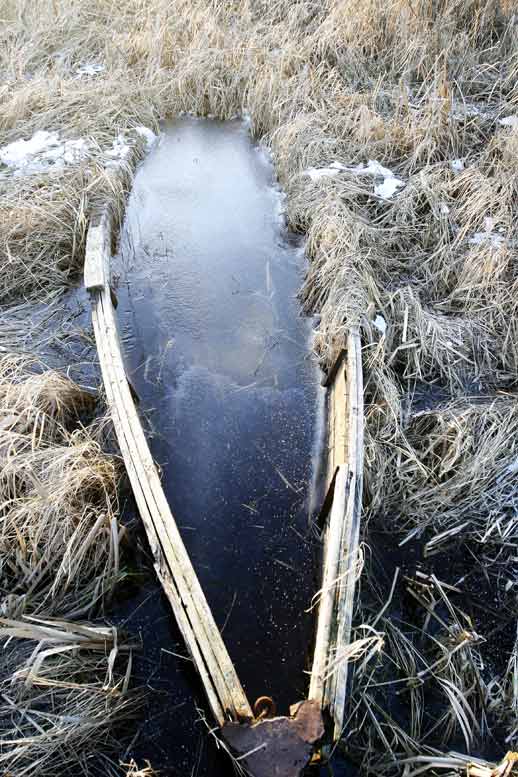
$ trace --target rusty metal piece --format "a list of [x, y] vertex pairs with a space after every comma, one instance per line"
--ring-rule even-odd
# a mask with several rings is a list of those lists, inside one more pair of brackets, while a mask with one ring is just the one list
[[276, 704], [272, 698], [268, 696], [260, 696], [255, 702], [253, 706], [253, 711], [255, 719], [258, 720], [274, 717], [277, 709]]
[[240, 762], [253, 777], [298, 777], [311, 758], [314, 746], [324, 736], [324, 726], [320, 704], [311, 700], [305, 700], [290, 708], [291, 717], [280, 717], [265, 719], [250, 725], [234, 723], [228, 723], [222, 728], [221, 733], [228, 744], [238, 757], [247, 756]]

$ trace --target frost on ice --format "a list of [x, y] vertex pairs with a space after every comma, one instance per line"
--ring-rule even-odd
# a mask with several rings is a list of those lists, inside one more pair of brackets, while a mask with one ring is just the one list
[[76, 163], [87, 157], [90, 148], [88, 142], [82, 138], [71, 140], [60, 140], [58, 132], [51, 132], [43, 130], [37, 130], [29, 140], [20, 139], [0, 148], [0, 161], [8, 167], [14, 170], [14, 175], [20, 175], [62, 169], [65, 165]]
[[349, 167], [337, 161], [335, 161], [327, 167], [317, 168], [309, 168], [303, 173], [314, 181], [318, 180], [322, 178], [335, 176], [342, 171], [359, 176], [366, 175], [376, 178], [383, 178], [383, 182], [374, 185], [374, 193], [384, 199], [390, 199], [397, 191], [397, 190], [405, 185], [403, 181], [395, 176], [391, 170], [383, 166], [375, 160], [369, 160], [366, 165], [361, 164]]

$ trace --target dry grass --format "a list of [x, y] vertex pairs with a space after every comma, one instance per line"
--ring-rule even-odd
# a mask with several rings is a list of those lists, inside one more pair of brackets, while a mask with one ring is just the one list
[[44, 369], [36, 360], [4, 355], [0, 360], [0, 563], [1, 599], [0, 639], [2, 643], [0, 667], [0, 761], [2, 773], [13, 775], [65, 775], [78, 768], [86, 774], [106, 775], [105, 752], [117, 750], [111, 729], [132, 707], [127, 691], [132, 662], [121, 662], [116, 628], [83, 625], [78, 619], [101, 613], [114, 583], [122, 578], [119, 560], [120, 529], [116, 507], [117, 469], [113, 459], [102, 452], [93, 428], [80, 427], [80, 419], [93, 411], [94, 398], [62, 374]]
[[[518, 128], [498, 121], [518, 113], [518, 32], [515, 0], [364, 0], [360, 1], [219, 0], [131, 0], [115, 7], [112, 1], [0, 0], [0, 66], [6, 77], [0, 92], [0, 146], [43, 129], [90, 141], [89, 157], [58, 172], [18, 177], [0, 170], [0, 300], [43, 295], [70, 282], [81, 267], [87, 222], [100, 195], [120, 213], [130, 173], [143, 145], [131, 134], [138, 124], [156, 129], [158, 120], [184, 111], [223, 118], [248, 113], [254, 136], [270, 145], [280, 180], [287, 193], [287, 217], [292, 228], [306, 234], [309, 268], [300, 296], [307, 310], [319, 315], [314, 347], [325, 367], [333, 362], [352, 323], [360, 323], [364, 345], [367, 408], [366, 509], [370, 527], [388, 522], [401, 539], [411, 537], [440, 565], [443, 552], [460, 545], [476, 556], [482, 576], [493, 574], [498, 591], [511, 580], [517, 535], [515, 473], [516, 387], [518, 383], [517, 172]], [[82, 432], [69, 433], [65, 419], [45, 415], [44, 430], [53, 430], [51, 440], [9, 430], [16, 455], [4, 485], [23, 482], [24, 498], [9, 507], [3, 537], [18, 550], [8, 553], [10, 574], [23, 580], [27, 558], [41, 559], [54, 536], [50, 527], [34, 533], [34, 526], [71, 508], [81, 536], [99, 519], [100, 534], [71, 576], [69, 559], [56, 579], [65, 609], [70, 606], [70, 580], [92, 565], [100, 583], [81, 599], [81, 612], [114, 575], [116, 520], [105, 492], [112, 479], [106, 459]], [[482, 725], [477, 657], [479, 641], [469, 640], [453, 655], [450, 647], [467, 624], [449, 611], [449, 619], [425, 650], [387, 614], [377, 626], [387, 634], [382, 666], [400, 668], [403, 680], [440, 661], [427, 680], [441, 700], [441, 727], [452, 739], [460, 733], [466, 752]], [[419, 757], [426, 746], [427, 695], [419, 682], [410, 692], [411, 717], [401, 724], [388, 721], [387, 696], [375, 696], [357, 720], [370, 740], [362, 765], [378, 772], [436, 768], [437, 751], [418, 767], [401, 764], [401, 758]], [[373, 159], [390, 168], [403, 184], [390, 200], [375, 194], [381, 180], [352, 169]], [[122, 132], [135, 152], [115, 173], [107, 166], [109, 148]], [[57, 473], [66, 473], [69, 502], [47, 498]], [[516, 655], [507, 655], [508, 677], [494, 680], [511, 691], [516, 707]], [[313, 177], [306, 171], [336, 163], [343, 166], [331, 176]], [[87, 63], [104, 67], [97, 75], [78, 78], [77, 69]], [[86, 488], [95, 507], [80, 511], [77, 501]], [[78, 558], [73, 531], [68, 533], [69, 558]], [[42, 540], [34, 549], [19, 528]], [[49, 601], [36, 595], [37, 606], [45, 609]], [[382, 316], [384, 332], [373, 323]]]
[[2, 589], [10, 593], [4, 596], [2, 607], [4, 613], [34, 612], [71, 617], [86, 616], [98, 609], [106, 594], [121, 574], [119, 566], [119, 527], [115, 503], [117, 471], [113, 460], [105, 454], [87, 429], [68, 430], [86, 410], [92, 410], [93, 398], [68, 379], [53, 371], [34, 371], [26, 359], [5, 356], [0, 361], [0, 455], [2, 464], [0, 474], [1, 523], [0, 536]]
[[113, 725], [129, 714], [135, 706], [135, 700], [128, 692], [129, 674], [131, 666], [127, 651], [118, 644], [117, 630], [84, 624], [28, 619], [20, 621], [3, 619], [0, 623], [0, 638], [3, 642], [0, 666], [0, 762], [3, 773], [18, 777], [29, 775], [66, 775], [78, 769], [87, 774], [105, 775], [109, 772], [106, 759], [110, 752], [118, 750], [112, 735]]

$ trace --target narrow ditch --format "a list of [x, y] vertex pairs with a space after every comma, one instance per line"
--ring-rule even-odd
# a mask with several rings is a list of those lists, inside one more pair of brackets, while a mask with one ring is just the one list
[[[265, 693], [273, 697], [281, 714], [305, 696], [314, 618], [308, 609], [318, 584], [318, 546], [312, 540], [311, 523], [324, 401], [317, 365], [310, 355], [310, 321], [302, 317], [296, 296], [305, 266], [302, 245], [285, 229], [281, 197], [267, 153], [252, 143], [245, 121], [224, 122], [184, 118], [164, 126], [160, 139], [138, 169], [127, 209], [116, 266], [119, 327], [128, 368], [146, 421], [153, 455], [161, 469], [165, 492], [210, 605], [250, 701]], [[195, 705], [204, 701], [169, 608], [151, 575], [122, 605], [129, 629], [140, 632], [144, 648], [135, 666], [137, 683], [154, 688], [130, 752], [147, 758], [153, 749], [153, 766], [171, 773], [228, 774], [228, 765], [207, 743], [206, 728]], [[146, 554], [144, 538], [135, 542], [136, 553]]]

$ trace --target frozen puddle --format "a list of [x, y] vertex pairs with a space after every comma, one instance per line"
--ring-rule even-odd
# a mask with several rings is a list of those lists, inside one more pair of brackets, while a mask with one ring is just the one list
[[[122, 237], [118, 317], [128, 366], [149, 424], [152, 452], [161, 467], [165, 490], [208, 600], [250, 701], [265, 693], [274, 697], [280, 713], [305, 696], [307, 660], [313, 625], [309, 608], [317, 579], [308, 524], [317, 406], [321, 399], [318, 370], [309, 356], [310, 323], [302, 318], [296, 297], [304, 267], [303, 251], [286, 232], [281, 215], [281, 194], [276, 188], [272, 168], [264, 152], [252, 144], [245, 122], [222, 122], [185, 118], [167, 126], [136, 175]], [[159, 739], [175, 766], [181, 768], [180, 750], [188, 756], [185, 767], [192, 768], [194, 704], [185, 662], [169, 655], [159, 671], [162, 683], [172, 679], [166, 702], [160, 701], [159, 723], [148, 735]], [[174, 621], [167, 607], [152, 600], [143, 606], [143, 637], [146, 650], [166, 649], [185, 653], [178, 632], [169, 637], [163, 626]], [[219, 774], [213, 765], [206, 774]]]

